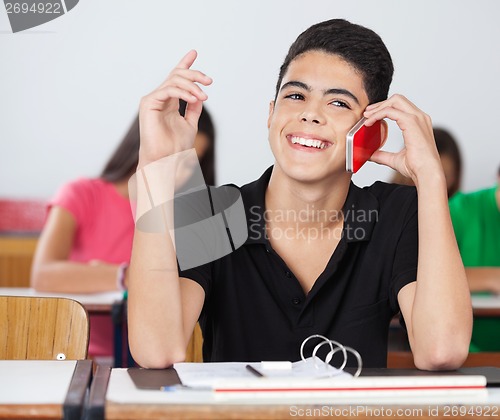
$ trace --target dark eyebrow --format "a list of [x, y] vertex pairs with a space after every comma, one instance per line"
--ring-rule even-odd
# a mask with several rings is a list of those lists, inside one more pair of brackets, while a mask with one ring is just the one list
[[324, 90], [324, 95], [344, 95], [349, 97], [352, 99], [359, 105], [359, 101], [355, 95], [349, 91], [345, 89], [336, 88], [332, 88], [325, 91]]
[[309, 92], [311, 91], [311, 88], [306, 84], [302, 82], [298, 81], [290, 81], [284, 84], [283, 84], [280, 90], [280, 91], [288, 87], [297, 87], [305, 90]]
[[[324, 91], [324, 95], [344, 95], [354, 100], [359, 106], [359, 101], [357, 97], [352, 93], [346, 89], [336, 88], [332, 88]], [[290, 81], [282, 85], [280, 91], [288, 87], [297, 87], [305, 90], [310, 93], [311, 87], [304, 83], [299, 81]]]

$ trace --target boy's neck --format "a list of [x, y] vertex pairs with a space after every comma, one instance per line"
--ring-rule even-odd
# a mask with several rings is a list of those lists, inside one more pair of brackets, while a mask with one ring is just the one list
[[[305, 183], [289, 178], [275, 166], [272, 173], [266, 193], [265, 200], [266, 209], [271, 216], [278, 211], [281, 214], [293, 212], [298, 215], [300, 214], [300, 222], [306, 224], [313, 224], [318, 223], [318, 215], [323, 214], [336, 214], [340, 215], [348, 194], [350, 182], [350, 175], [342, 176], [331, 179], [327, 179], [313, 183]], [[294, 223], [298, 220], [294, 218]]]

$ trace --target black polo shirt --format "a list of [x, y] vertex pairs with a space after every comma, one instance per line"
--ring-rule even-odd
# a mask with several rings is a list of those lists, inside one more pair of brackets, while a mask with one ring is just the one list
[[[399, 310], [397, 295], [401, 288], [416, 279], [418, 242], [417, 197], [415, 188], [377, 182], [371, 186], [362, 189], [351, 183], [344, 209], [344, 225], [342, 238], [322, 273], [306, 297], [296, 277], [271, 246], [265, 235], [265, 193], [272, 170], [272, 166], [256, 181], [240, 188], [246, 212], [249, 236], [244, 245], [225, 257], [211, 263], [181, 272], [180, 276], [189, 278], [200, 284], [205, 292], [205, 301], [200, 320], [204, 340], [203, 353], [204, 361], [225, 361], [300, 360], [300, 347], [303, 340], [313, 334], [320, 334], [357, 350], [362, 355], [364, 367], [386, 367], [388, 331], [390, 320]], [[307, 357], [318, 342], [310, 341], [311, 346], [305, 348]], [[350, 357], [348, 365], [355, 365], [355, 359]]]

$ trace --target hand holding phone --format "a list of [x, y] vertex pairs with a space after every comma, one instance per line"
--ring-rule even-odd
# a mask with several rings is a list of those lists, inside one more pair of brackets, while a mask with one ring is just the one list
[[363, 117], [348, 133], [346, 139], [346, 171], [356, 173], [372, 155], [377, 150], [381, 147], [382, 142], [381, 121], [376, 121], [373, 125], [368, 127], [364, 125], [366, 118]]

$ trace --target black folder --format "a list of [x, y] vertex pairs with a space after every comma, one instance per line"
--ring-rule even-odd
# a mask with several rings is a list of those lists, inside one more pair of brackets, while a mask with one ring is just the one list
[[160, 389], [164, 387], [182, 384], [176, 370], [172, 367], [165, 369], [155, 369], [133, 368], [128, 368], [128, 373], [137, 388], [142, 389]]

